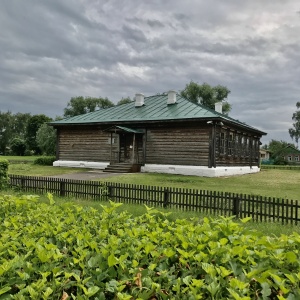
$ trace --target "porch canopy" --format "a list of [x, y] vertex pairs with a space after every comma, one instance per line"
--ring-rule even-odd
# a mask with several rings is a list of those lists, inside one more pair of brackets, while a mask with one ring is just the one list
[[113, 126], [102, 131], [105, 131], [113, 133], [128, 132], [128, 133], [141, 134], [145, 133], [145, 130], [141, 129], [134, 129], [122, 126], [118, 126], [117, 125]]

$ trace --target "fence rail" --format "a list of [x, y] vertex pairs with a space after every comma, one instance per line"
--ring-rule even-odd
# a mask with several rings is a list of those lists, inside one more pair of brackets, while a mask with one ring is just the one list
[[175, 188], [168, 188], [152, 186], [91, 181], [62, 179], [45, 177], [10, 175], [10, 186], [24, 191], [39, 193], [50, 192], [59, 196], [76, 197], [105, 201], [109, 199], [118, 202], [133, 204], [145, 204], [149, 206], [156, 206], [181, 210], [200, 212], [215, 215], [232, 216], [236, 216], [240, 218], [250, 217], [257, 222], [280, 222], [283, 224], [298, 224], [300, 207], [297, 200], [289, 200], [279, 198], [221, 192], [191, 189]]

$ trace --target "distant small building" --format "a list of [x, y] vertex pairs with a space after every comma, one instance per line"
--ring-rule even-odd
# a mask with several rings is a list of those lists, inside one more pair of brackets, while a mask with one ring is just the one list
[[288, 163], [293, 164], [300, 164], [300, 150], [299, 150], [292, 145], [288, 145], [283, 151], [282, 153], [285, 161]]
[[261, 161], [265, 160], [266, 161], [270, 159], [270, 151], [264, 149], [260, 149], [260, 157]]

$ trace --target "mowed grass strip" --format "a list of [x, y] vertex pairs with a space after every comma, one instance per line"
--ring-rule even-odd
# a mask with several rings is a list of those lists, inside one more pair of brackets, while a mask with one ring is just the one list
[[[213, 178], [193, 176], [175, 175], [171, 174], [141, 173], [122, 174], [105, 178], [101, 178], [101, 181], [132, 184], [157, 186], [204, 190], [226, 192], [254, 195], [287, 199], [292, 200], [300, 200], [300, 190], [299, 186], [300, 178], [300, 170], [263, 169], [259, 173], [237, 176], [233, 176]], [[36, 176], [48, 176], [91, 171], [91, 169], [41, 166], [30, 164], [11, 164], [9, 167], [9, 174]]]
[[300, 179], [300, 171], [296, 170], [262, 170], [260, 173], [237, 176], [235, 176], [213, 178], [167, 174], [148, 174], [142, 173], [124, 174], [119, 176], [102, 179], [104, 181], [122, 183], [146, 185], [181, 188], [217, 191], [263, 196], [281, 198], [292, 200], [300, 200], [300, 189], [299, 185]]
[[67, 174], [89, 171], [90, 171], [90, 169], [78, 168], [56, 167], [48, 166], [35, 165], [32, 163], [21, 163], [17, 164], [10, 164], [8, 170], [9, 174], [19, 175], [32, 176], [45, 176], [45, 177], [49, 176]]
[[5, 159], [12, 163], [21, 162], [31, 163], [32, 162], [36, 159], [42, 156], [4, 156], [0, 155], [1, 160], [2, 159]]

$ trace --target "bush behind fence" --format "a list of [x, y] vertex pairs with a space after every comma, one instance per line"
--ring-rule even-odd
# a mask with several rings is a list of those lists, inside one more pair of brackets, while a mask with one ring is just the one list
[[10, 186], [13, 188], [31, 192], [40, 193], [50, 192], [57, 195], [65, 197], [74, 197], [104, 201], [112, 200], [118, 202], [133, 204], [145, 204], [149, 206], [155, 206], [181, 210], [201, 212], [213, 215], [236, 216], [242, 218], [251, 216], [254, 221], [281, 222], [284, 224], [298, 224], [299, 219], [298, 215], [300, 207], [297, 200], [289, 200], [279, 198], [221, 192], [194, 189], [174, 188], [169, 188], [152, 186], [91, 181], [62, 179], [56, 178], [14, 175], [10, 175]]

